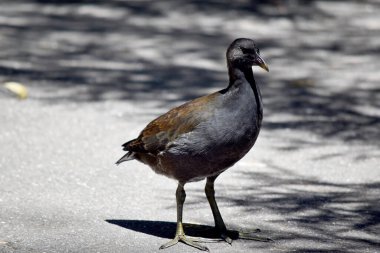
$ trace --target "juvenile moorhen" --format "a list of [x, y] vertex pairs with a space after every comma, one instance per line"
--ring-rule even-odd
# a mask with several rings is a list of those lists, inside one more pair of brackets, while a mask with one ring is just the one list
[[263, 107], [260, 90], [254, 79], [251, 67], [257, 65], [269, 72], [268, 66], [260, 56], [259, 51], [252, 39], [240, 38], [232, 42], [226, 52], [229, 78], [229, 83], [228, 87], [212, 94], [195, 99], [171, 110], [149, 123], [137, 138], [122, 145], [124, 151], [129, 151], [116, 164], [130, 160], [135, 159], [151, 167], [155, 172], [177, 180], [179, 185], [176, 191], [177, 213], [177, 226], [175, 238], [159, 248], [162, 249], [175, 245], [179, 241], [202, 250], [208, 251], [207, 248], [186, 237], [183, 228], [182, 220], [183, 206], [186, 197], [184, 185], [189, 182], [197, 181], [207, 178], [205, 192], [213, 213], [216, 229], [220, 234], [221, 238], [230, 243], [232, 242], [218, 208], [214, 195], [214, 181], [220, 174], [241, 159], [253, 146], [259, 133], [263, 116]]

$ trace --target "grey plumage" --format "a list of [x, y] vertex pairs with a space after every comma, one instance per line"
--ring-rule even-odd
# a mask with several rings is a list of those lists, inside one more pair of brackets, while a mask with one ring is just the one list
[[207, 248], [192, 241], [185, 236], [182, 225], [182, 210], [185, 197], [184, 185], [188, 182], [197, 181], [207, 177], [206, 194], [213, 212], [216, 227], [223, 239], [230, 243], [232, 242], [217, 206], [214, 195], [214, 182], [217, 176], [241, 159], [253, 146], [260, 131], [263, 114], [263, 107], [260, 90], [253, 77], [252, 65], [257, 65], [268, 71], [268, 67], [262, 59], [256, 46], [251, 39], [237, 39], [230, 46], [226, 52], [229, 78], [229, 84], [227, 88], [211, 94], [193, 100], [171, 110], [149, 123], [136, 139], [123, 144], [123, 149], [128, 152], [117, 163], [135, 159], [150, 166], [155, 172], [179, 181], [176, 196], [178, 213], [176, 235], [174, 239], [160, 248], [170, 247], [180, 241], [202, 250], [208, 250]]

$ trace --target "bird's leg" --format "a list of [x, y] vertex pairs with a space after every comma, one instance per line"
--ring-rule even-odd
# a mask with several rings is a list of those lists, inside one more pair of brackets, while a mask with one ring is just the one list
[[215, 197], [214, 182], [217, 176], [212, 176], [214, 177], [208, 177], [206, 182], [205, 191], [206, 195], [212, 211], [216, 228], [220, 234], [222, 239], [226, 241], [226, 242], [230, 244], [232, 243], [232, 239], [227, 235], [227, 229], [221, 215], [216, 202]]
[[221, 215], [216, 202], [215, 197], [214, 182], [218, 175], [217, 176], [209, 177], [208, 176], [205, 188], [205, 192], [209, 203], [211, 207], [214, 218], [215, 223], [215, 227], [223, 240], [230, 244], [232, 243], [231, 237], [235, 239], [239, 239], [252, 240], [268, 242], [273, 240], [269, 238], [254, 236], [253, 234], [261, 231], [257, 229], [251, 232], [244, 232], [232, 230], [227, 230], [227, 229]]
[[160, 249], [164, 249], [172, 246], [176, 244], [180, 241], [188, 245], [204, 251], [208, 251], [210, 250], [206, 247], [201, 245], [186, 237], [184, 231], [182, 221], [183, 207], [184, 201], [185, 203], [186, 194], [184, 188], [184, 183], [180, 182], [179, 183], [176, 192], [177, 214], [177, 224], [176, 233], [174, 239], [164, 244], [160, 247]]

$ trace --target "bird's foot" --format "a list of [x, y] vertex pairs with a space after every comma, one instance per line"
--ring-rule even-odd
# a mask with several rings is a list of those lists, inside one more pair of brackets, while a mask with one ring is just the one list
[[248, 240], [252, 240], [265, 242], [269, 242], [273, 241], [272, 239], [265, 237], [256, 236], [257, 233], [261, 232], [260, 229], [255, 229], [254, 231], [248, 232], [238, 231], [234, 231], [238, 233], [238, 239]]
[[[262, 231], [260, 229], [246, 230], [238, 230], [226, 229], [224, 225], [220, 228], [216, 227], [211, 227], [202, 225], [194, 224], [186, 224], [187, 233], [189, 238], [194, 242], [205, 243], [215, 243], [224, 241], [231, 245], [233, 241], [238, 239], [245, 240], [254, 240], [258, 241], [267, 242], [273, 241], [272, 239], [256, 235]], [[194, 238], [193, 235], [199, 236]]]
[[257, 236], [256, 234], [262, 231], [259, 230], [261, 229], [255, 229], [255, 230], [248, 232], [244, 231], [228, 230], [220, 231], [219, 229], [220, 238], [225, 241], [231, 245], [233, 240], [239, 240], [237, 239], [248, 240], [253, 240], [257, 241], [268, 242], [273, 241], [272, 239], [264, 237]]
[[196, 241], [189, 238], [188, 238], [183, 234], [176, 234], [175, 238], [168, 242], [164, 244], [159, 248], [160, 250], [163, 249], [170, 247], [178, 243], [179, 242], [183, 242], [183, 243], [198, 249], [204, 251], [208, 251], [210, 250], [206, 247], [195, 242]]

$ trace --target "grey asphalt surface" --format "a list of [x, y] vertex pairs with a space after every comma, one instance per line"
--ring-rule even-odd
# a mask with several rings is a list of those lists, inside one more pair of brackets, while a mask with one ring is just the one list
[[[31, 97], [22, 101], [0, 92], [0, 252], [157, 252], [160, 245], [168, 241], [175, 233], [175, 181], [154, 174], [148, 167], [133, 161], [116, 167], [115, 161], [123, 155], [120, 145], [138, 134], [149, 121], [174, 106], [196, 97], [226, 87], [227, 81], [224, 53], [229, 43], [238, 36], [255, 38], [271, 71], [267, 74], [255, 68], [254, 73], [261, 86], [265, 106], [263, 129], [255, 146], [246, 157], [220, 176], [216, 183], [216, 196], [228, 228], [250, 231], [260, 227], [260, 235], [275, 240], [271, 243], [237, 240], [230, 246], [224, 242], [206, 244], [212, 252], [380, 252], [380, 72], [379, 52], [380, 48], [380, 5], [376, 0], [354, 1], [263, 1], [255, 4], [245, 0], [229, 6], [216, 1], [205, 2], [145, 1], [134, 2], [116, 1], [6, 1], [0, 1], [0, 82], [15, 81], [26, 84]], [[203, 192], [204, 182], [186, 184], [187, 196], [184, 212], [184, 222], [213, 226], [212, 214]], [[198, 250], [179, 244], [162, 252], [198, 252]], [[200, 231], [188, 228], [189, 233], [196, 235]]]

